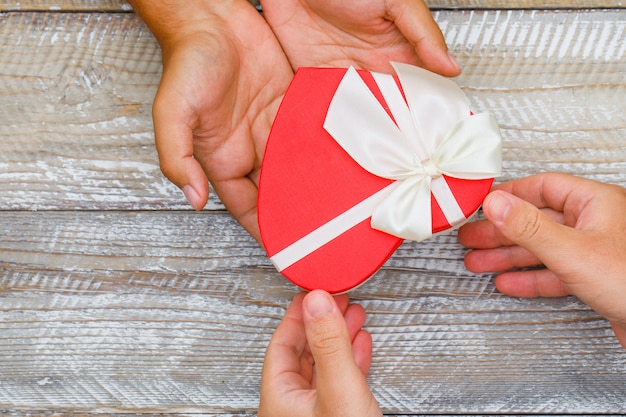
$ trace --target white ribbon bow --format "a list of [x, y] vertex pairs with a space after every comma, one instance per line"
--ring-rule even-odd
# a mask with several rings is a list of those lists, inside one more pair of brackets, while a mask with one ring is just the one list
[[394, 63], [394, 67], [398, 76], [406, 102], [392, 75], [372, 73], [393, 117], [393, 121], [353, 67], [348, 70], [337, 89], [328, 110], [324, 128], [363, 168], [375, 175], [396, 181], [357, 204], [275, 254], [270, 258], [278, 270], [282, 271], [371, 216], [371, 227], [405, 239], [420, 241], [432, 236], [431, 192], [450, 225], [456, 227], [468, 221], [442, 175], [463, 179], [485, 179], [501, 175], [501, 139], [495, 119], [489, 114], [470, 115], [469, 104], [461, 89], [452, 81], [413, 66]]
[[420, 241], [432, 237], [431, 191], [450, 224], [455, 227], [467, 220], [441, 174], [460, 179], [485, 179], [499, 176], [501, 171], [501, 137], [495, 118], [487, 113], [470, 116], [469, 103], [461, 89], [452, 81], [417, 67], [405, 64], [392, 63], [406, 98], [406, 102], [392, 76], [383, 74], [373, 74], [394, 119], [392, 120], [354, 68], [349, 68], [338, 87], [327, 112], [324, 128], [364, 169], [380, 177], [396, 180], [389, 192], [372, 212], [371, 227], [405, 239]]

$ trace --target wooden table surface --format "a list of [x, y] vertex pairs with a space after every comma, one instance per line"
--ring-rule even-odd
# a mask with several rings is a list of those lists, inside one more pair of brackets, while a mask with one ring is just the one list
[[[161, 73], [160, 51], [150, 33], [125, 2], [118, 0], [1, 0], [0, 15], [0, 413], [166, 413], [244, 416], [255, 415], [265, 346], [297, 289], [276, 272], [262, 251], [214, 198], [202, 213], [190, 210], [180, 191], [161, 175], [153, 143], [151, 104]], [[366, 326], [375, 339], [370, 384], [386, 415], [405, 415], [450, 413], [473, 414], [626, 413], [626, 352], [617, 343], [607, 323], [575, 298], [526, 300], [503, 297], [493, 288], [493, 275], [468, 273], [463, 264], [464, 250], [451, 233], [422, 243], [405, 243], [372, 279], [351, 295], [369, 311]], [[457, 79], [477, 111], [493, 111], [501, 125], [504, 143], [504, 181], [547, 170], [566, 172], [626, 186], [626, 7], [621, 0], [564, 1], [434, 0], [429, 2], [450, 46], [465, 70]]]

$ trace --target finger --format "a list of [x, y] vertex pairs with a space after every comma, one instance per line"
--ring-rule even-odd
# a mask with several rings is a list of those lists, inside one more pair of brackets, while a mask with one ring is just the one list
[[[333, 298], [335, 302], [337, 307], [345, 319], [346, 314], [349, 308], [349, 307], [353, 307], [349, 304], [349, 298], [348, 294], [342, 294], [338, 295], [334, 295]], [[352, 312], [349, 316], [349, 321], [346, 321], [351, 340], [360, 329], [363, 323], [359, 323], [358, 315], [352, 318]], [[305, 346], [305, 352], [312, 357], [309, 345]]]
[[626, 349], [626, 327], [625, 325], [621, 325], [615, 322], [610, 322], [611, 326], [614, 332], [616, 337], [622, 346]]
[[275, 331], [267, 347], [261, 377], [259, 415], [275, 415], [274, 404], [285, 404], [285, 397], [289, 397], [288, 393], [311, 388], [312, 362], [304, 362], [306, 339], [302, 315], [302, 301], [305, 293], [300, 293], [295, 297]]
[[153, 107], [153, 119], [155, 135], [155, 142], [161, 169], [166, 178], [183, 190], [186, 198], [194, 209], [201, 210], [206, 204], [209, 192], [208, 180], [202, 168], [193, 156], [193, 133], [192, 128], [182, 113], [178, 113], [176, 109], [184, 108], [180, 102], [178, 106], [176, 102], [169, 99], [169, 95], [157, 94]]
[[553, 273], [549, 270], [545, 269], [539, 269], [537, 270], [520, 271], [503, 273], [496, 277], [495, 282], [496, 288], [503, 294], [515, 297], [523, 298], [546, 297], [559, 297], [571, 295], [571, 293], [564, 283]]
[[389, 12], [397, 27], [413, 46], [423, 67], [431, 71], [447, 76], [455, 76], [461, 73], [460, 66], [454, 57], [448, 50], [444, 37], [438, 25], [435, 21], [429, 9], [423, 1], [408, 1], [399, 0], [391, 2]]
[[[502, 234], [498, 228], [494, 224], [487, 220], [477, 220], [463, 225], [458, 231], [458, 238], [461, 244], [468, 248], [483, 249], [497, 248], [503, 246], [515, 245], [512, 241]], [[542, 208], [541, 211], [551, 219], [561, 224], [564, 224], [564, 218], [563, 213], [557, 211], [549, 208]]]
[[494, 224], [487, 220], [477, 220], [463, 225], [458, 230], [458, 241], [464, 246], [468, 248], [485, 249], [498, 247], [504, 245], [511, 245], [512, 243], [500, 233], [499, 229], [493, 225]]
[[505, 271], [516, 268], [521, 268], [543, 264], [537, 257], [524, 248], [517, 246], [503, 246], [498, 248], [473, 250], [466, 254], [464, 261], [468, 270], [476, 273], [495, 272]]
[[[458, 236], [459, 240], [464, 246], [477, 249], [467, 253], [464, 260], [467, 269], [475, 273], [498, 272], [518, 268], [540, 265], [542, 261], [526, 249], [516, 245], [509, 239], [504, 236], [494, 224], [487, 220], [481, 220], [464, 225], [459, 231]], [[540, 209], [545, 214], [551, 219], [561, 224], [563, 220], [563, 214], [550, 209]]]
[[213, 187], [215, 192], [234, 219], [241, 224], [256, 241], [262, 244], [258, 222], [257, 202], [258, 192], [257, 186], [247, 177], [232, 179], [214, 182]]
[[294, 299], [288, 308], [283, 318], [277, 327], [267, 347], [262, 374], [262, 387], [264, 382], [273, 381], [277, 376], [286, 374], [291, 372], [298, 373], [300, 366], [300, 358], [306, 346], [306, 338], [303, 320], [302, 309], [302, 301], [304, 297], [305, 293], [300, 293]]
[[567, 266], [564, 260], [575, 259], [577, 255], [584, 256], [586, 251], [582, 244], [584, 240], [581, 232], [560, 224], [554, 221], [544, 214], [533, 205], [513, 195], [503, 191], [494, 191], [487, 196], [483, 204], [483, 210], [486, 216], [503, 235], [512, 242], [524, 248], [541, 260], [549, 268], [557, 274]]
[[361, 369], [356, 365], [347, 324], [332, 297], [324, 291], [316, 290], [308, 294], [303, 301], [304, 320], [306, 333], [309, 347], [315, 359], [317, 389], [319, 397], [320, 407], [326, 407], [333, 408], [333, 405], [345, 404], [347, 398], [352, 401], [371, 395]]
[[349, 303], [349, 298], [348, 294], [341, 294], [339, 295], [334, 295], [333, 297], [337, 306], [343, 315], [345, 315], [348, 308], [350, 304]]
[[353, 340], [353, 351], [356, 364], [365, 378], [366, 377], [370, 368], [372, 360], [372, 338], [369, 332], [361, 329], [355, 336]]
[[348, 327], [350, 338], [353, 341], [356, 336], [361, 329], [365, 322], [366, 314], [364, 309], [361, 305], [354, 304], [349, 305], [344, 313], [344, 318]]
[[[587, 201], [593, 198], [594, 192], [590, 189], [598, 184], [593, 181], [578, 177], [559, 173], [543, 173], [496, 185], [493, 190], [498, 190], [505, 191], [539, 208], [550, 208], [559, 212], [566, 212], [565, 207], [579, 208], [572, 213], [577, 216], [577, 211], [584, 206]], [[566, 218], [563, 223], [571, 225]]]
[[365, 323], [366, 317], [366, 313], [364, 308], [357, 304], [350, 304], [344, 315], [349, 331], [355, 361], [357, 366], [361, 371], [364, 376], [367, 376], [371, 365], [372, 357], [372, 339], [370, 333], [361, 329]]

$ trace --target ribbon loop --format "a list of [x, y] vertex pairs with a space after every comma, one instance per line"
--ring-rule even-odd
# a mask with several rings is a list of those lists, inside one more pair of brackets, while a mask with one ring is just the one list
[[[397, 88], [394, 83], [385, 83], [385, 89], [379, 86], [395, 120], [392, 120], [354, 68], [349, 68], [337, 89], [328, 110], [324, 128], [351, 157], [365, 169], [375, 175], [400, 182], [372, 212], [372, 227], [405, 239], [420, 241], [432, 236], [432, 217], [430, 209], [431, 181], [443, 174], [460, 179], [484, 179], [499, 176], [501, 168], [501, 137], [495, 118], [485, 113], [471, 116], [468, 101], [462, 91], [454, 82], [417, 67], [393, 63], [406, 100], [396, 91], [390, 92], [388, 88]], [[458, 214], [450, 215], [443, 211], [450, 224], [459, 225]]]

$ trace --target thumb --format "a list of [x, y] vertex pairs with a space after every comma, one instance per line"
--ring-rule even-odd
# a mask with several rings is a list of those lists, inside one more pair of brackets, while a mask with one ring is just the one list
[[496, 190], [487, 196], [483, 204], [483, 210], [488, 220], [507, 238], [513, 243], [526, 249], [552, 270], [558, 274], [559, 267], [564, 259], [571, 257], [581, 249], [574, 229], [560, 224], [551, 219], [532, 204], [504, 191]]
[[325, 410], [337, 412], [339, 407], [350, 407], [351, 412], [369, 402], [372, 397], [365, 378], [355, 361], [349, 331], [343, 315], [337, 306], [332, 296], [322, 290], [315, 290], [307, 295], [303, 301], [303, 317], [308, 344], [315, 361], [316, 373], [316, 387], [318, 394], [318, 406], [321, 411]]
[[390, 13], [395, 19], [395, 23], [401, 32], [414, 47], [422, 66], [426, 69], [444, 76], [458, 76], [461, 72], [461, 68], [453, 55], [449, 52], [443, 35], [438, 25], [434, 19], [427, 5], [422, 1], [396, 1], [390, 3]]

